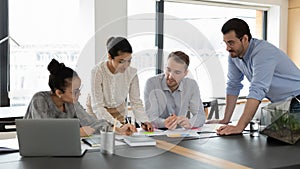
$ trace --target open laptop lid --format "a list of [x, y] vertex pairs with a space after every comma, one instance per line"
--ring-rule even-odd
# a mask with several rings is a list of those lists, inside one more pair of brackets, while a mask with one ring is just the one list
[[77, 119], [17, 119], [16, 124], [17, 134], [19, 146], [19, 151], [21, 156], [82, 156], [85, 151], [81, 150], [80, 132], [79, 127], [80, 129], [79, 120]]

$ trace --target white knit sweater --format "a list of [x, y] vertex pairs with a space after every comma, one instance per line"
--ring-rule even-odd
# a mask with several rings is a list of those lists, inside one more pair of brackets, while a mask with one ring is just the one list
[[[116, 108], [125, 105], [125, 100], [129, 93], [129, 98], [132, 109], [135, 117], [138, 122], [142, 122], [149, 121], [144, 109], [142, 101], [140, 98], [139, 81], [137, 74], [137, 70], [129, 66], [124, 73], [120, 73], [114, 74], [109, 71], [107, 64], [107, 60], [99, 63], [93, 68], [92, 73], [92, 82], [91, 80], [92, 88], [92, 108], [98, 119], [105, 119], [114, 125], [114, 117], [103, 107], [112, 108]], [[121, 126], [121, 123], [118, 121], [116, 125], [119, 127]], [[122, 115], [126, 115], [126, 110]]]

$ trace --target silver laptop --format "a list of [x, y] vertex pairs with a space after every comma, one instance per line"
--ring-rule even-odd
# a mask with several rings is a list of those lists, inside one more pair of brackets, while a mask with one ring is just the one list
[[82, 156], [86, 150], [81, 150], [80, 132], [79, 127], [80, 129], [79, 120], [77, 119], [16, 119], [16, 123], [17, 135], [19, 146], [19, 151], [21, 156]]

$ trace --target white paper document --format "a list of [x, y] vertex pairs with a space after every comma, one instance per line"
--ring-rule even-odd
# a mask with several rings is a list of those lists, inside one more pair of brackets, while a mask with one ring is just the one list
[[179, 128], [172, 130], [163, 130], [155, 129], [154, 132], [149, 132], [142, 130], [140, 130], [136, 133], [134, 133], [134, 136], [160, 136], [164, 135], [168, 137], [198, 137], [200, 138], [205, 135], [205, 137], [210, 136], [209, 134], [216, 136], [216, 129], [217, 129], [224, 124], [204, 124], [202, 127], [190, 129]]

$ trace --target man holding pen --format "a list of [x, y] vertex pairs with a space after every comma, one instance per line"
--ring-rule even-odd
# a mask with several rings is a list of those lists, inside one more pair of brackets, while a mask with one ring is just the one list
[[188, 129], [194, 127], [199, 127], [203, 125], [205, 121], [205, 115], [203, 105], [200, 97], [200, 93], [199, 88], [195, 80], [189, 78], [185, 78], [188, 72], [189, 60], [189, 56], [184, 53], [185, 52], [177, 51], [169, 54], [164, 74], [160, 74], [153, 77], [147, 80], [144, 92], [144, 97], [146, 113], [148, 116], [153, 126], [157, 128], [163, 128], [174, 129], [178, 127], [182, 127]]

